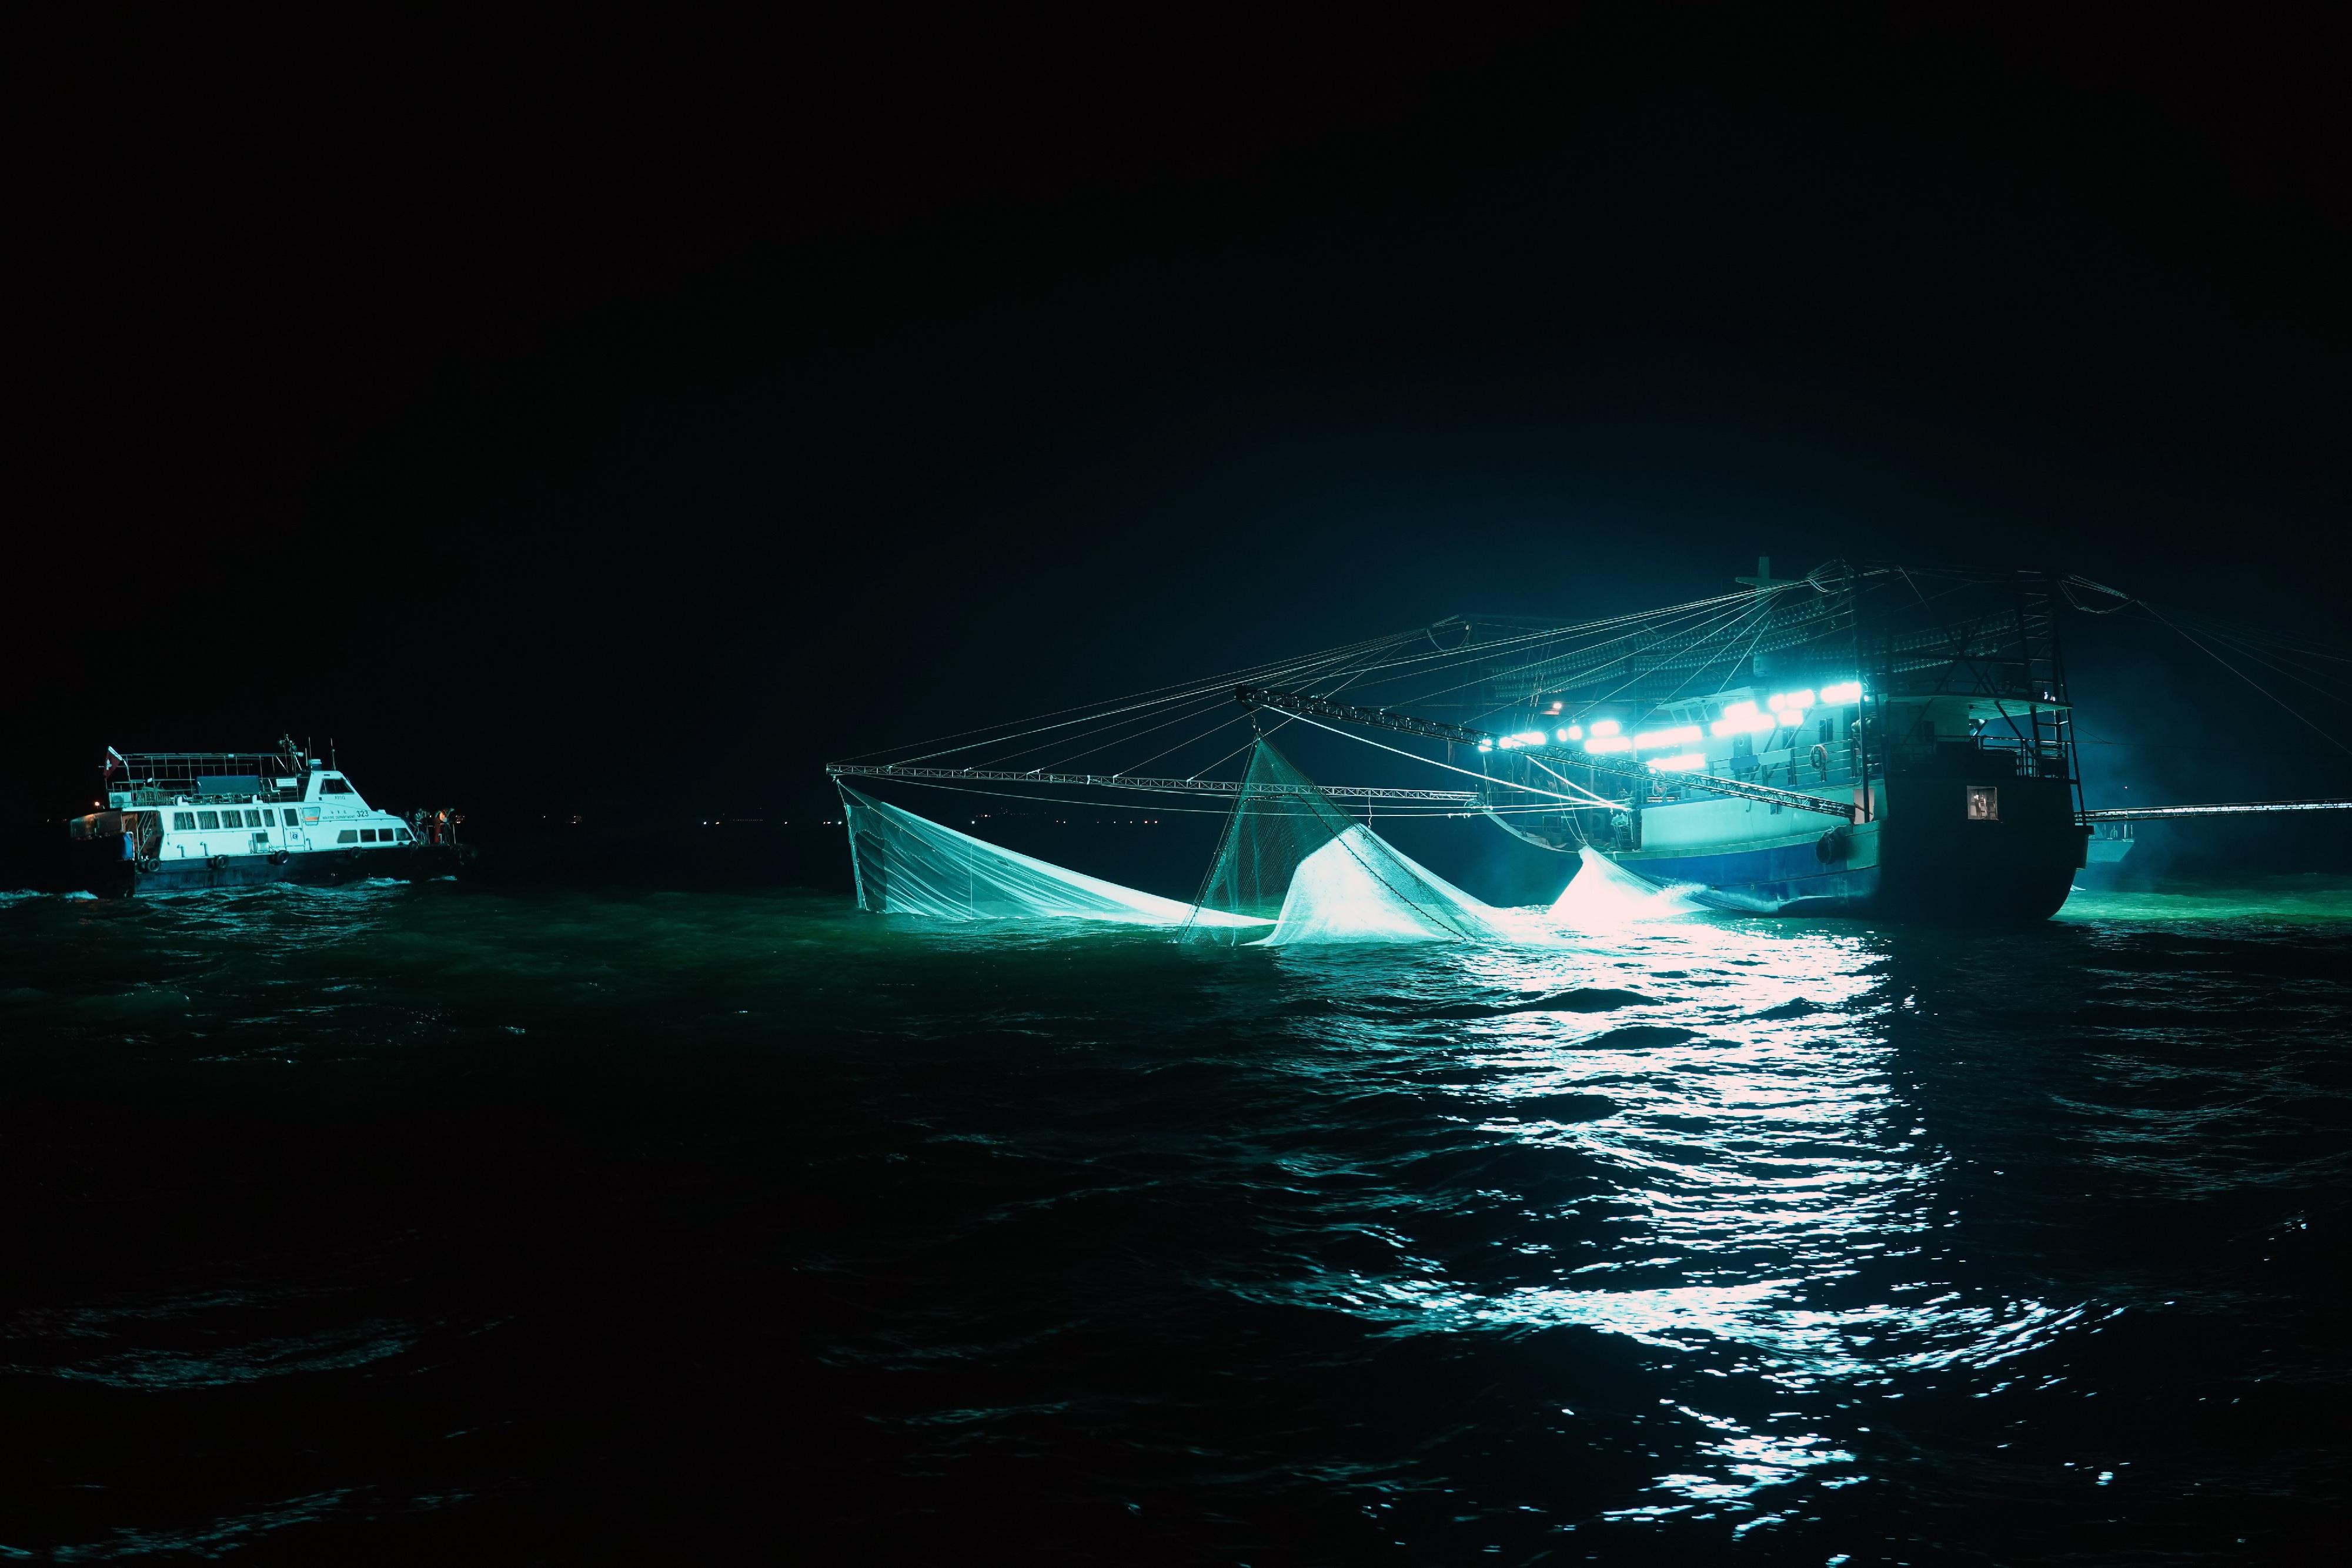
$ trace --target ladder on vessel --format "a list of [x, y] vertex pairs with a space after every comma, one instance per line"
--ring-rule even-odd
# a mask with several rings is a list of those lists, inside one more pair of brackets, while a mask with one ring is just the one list
[[2037, 775], [2045, 777], [2060, 769], [2069, 783], [2078, 815], [2084, 809], [2080, 771], [2077, 766], [2072, 708], [2067, 695], [2063, 648], [2057, 624], [2057, 593], [2049, 574], [2037, 570], [2021, 570], [2017, 575], [2019, 628], [2023, 676], [2028, 704], [2026, 742]]

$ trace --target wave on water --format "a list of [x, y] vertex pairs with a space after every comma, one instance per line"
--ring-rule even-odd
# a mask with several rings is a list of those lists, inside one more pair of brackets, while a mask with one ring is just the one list
[[0, 1363], [49, 1403], [9, 1544], [51, 1557], [265, 1529], [311, 1560], [461, 1558], [479, 1530], [585, 1553], [715, 1559], [770, 1525], [714, 1500], [713, 1478], [793, 1477], [795, 1517], [853, 1525], [872, 1557], [1114, 1555], [1189, 1561], [1542, 1558], [1778, 1562], [2276, 1560], [2295, 1526], [2332, 1518], [2345, 1469], [2326, 1441], [2339, 1381], [2352, 957], [2342, 889], [2100, 895], [2028, 932], [1952, 932], [1662, 910], [1657, 890], [1608, 887], [1563, 941], [1201, 947], [1148, 930], [866, 916], [831, 896], [495, 891], [393, 884], [118, 904], [0, 898], [0, 1147], [20, 1162]]

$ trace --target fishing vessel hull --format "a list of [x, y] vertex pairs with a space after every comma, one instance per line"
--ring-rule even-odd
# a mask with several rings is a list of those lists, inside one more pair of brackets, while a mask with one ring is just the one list
[[1866, 829], [1863, 840], [1869, 863], [1827, 862], [1822, 856], [1816, 840], [1692, 854], [1657, 855], [1620, 854], [1612, 858], [1645, 879], [1664, 884], [1697, 890], [1700, 903], [1730, 912], [1797, 915], [1843, 915], [1872, 913], [1880, 902], [1883, 869], [1875, 861], [1876, 831]]
[[[2086, 831], [2075, 824], [2070, 784], [2062, 778], [1896, 776], [1874, 786], [1867, 822], [1823, 822], [1821, 831], [1774, 830], [1774, 820], [1756, 812], [1748, 841], [1706, 831], [1745, 804], [1709, 800], [1653, 810], [1649, 847], [1613, 855], [1620, 864], [1650, 881], [1696, 889], [1702, 902], [1728, 911], [1788, 915], [1864, 915], [1915, 920], [1997, 924], [2046, 919], [2062, 906], [2085, 858]], [[1698, 819], [1695, 831], [1678, 827], [1674, 812]]]

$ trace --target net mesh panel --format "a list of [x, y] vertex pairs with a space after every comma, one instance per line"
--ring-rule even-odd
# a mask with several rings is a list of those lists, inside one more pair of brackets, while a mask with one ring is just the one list
[[1653, 882], [1607, 858], [1588, 845], [1579, 852], [1580, 868], [1549, 911], [1557, 924], [1581, 928], [1607, 928], [1636, 921], [1675, 918], [1705, 908], [1696, 887]]
[[1264, 931], [1266, 922], [1244, 919], [1103, 881], [1007, 850], [841, 786], [860, 907], [866, 911], [954, 920], [1071, 918], [1139, 925]]
[[1274, 930], [1261, 934], [1194, 923], [1184, 933], [1189, 938], [1227, 942], [1261, 940], [1271, 945], [1314, 942], [1466, 940], [1526, 940], [1524, 926], [1414, 863], [1339, 808], [1270, 744], [1260, 738], [1199, 899], [1202, 906], [1275, 921]]
[[1249, 767], [1199, 899], [1200, 905], [1268, 920], [1278, 918], [1298, 865], [1355, 825], [1276, 749], [1262, 739], [1255, 744]]

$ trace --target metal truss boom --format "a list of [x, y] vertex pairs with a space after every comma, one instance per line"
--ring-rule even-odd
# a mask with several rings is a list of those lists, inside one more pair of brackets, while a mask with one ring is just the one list
[[1235, 688], [1235, 699], [1246, 706], [1273, 708], [1276, 710], [1464, 744], [1496, 738], [1491, 732], [1447, 723], [1428, 720], [1382, 708], [1365, 707], [1310, 695], [1245, 685]]
[[2077, 817], [2082, 823], [2119, 822], [2209, 816], [2261, 814], [2320, 810], [2352, 810], [2352, 799], [2320, 799], [2266, 802], [2194, 804], [2166, 807], [2095, 809], [2082, 810]]
[[[1549, 756], [1571, 765], [1633, 780], [1668, 785], [1853, 821], [1857, 808], [1852, 800], [1828, 798], [1694, 772], [1662, 771], [1635, 761], [1548, 746], [1513, 748], [1534, 756]], [[1236, 697], [1243, 705], [1466, 744], [1499, 739], [1491, 732], [1425, 720], [1385, 709], [1361, 707], [1318, 697], [1249, 686], [1236, 687]]]
[[[970, 768], [959, 769], [893, 765], [835, 764], [826, 768], [831, 777], [858, 777], [959, 782], [1042, 784], [1139, 791], [1235, 797], [1244, 792], [1243, 781], [1032, 772]], [[1440, 805], [1475, 811], [1480, 804], [1476, 791], [1398, 789], [1337, 785], [1286, 785], [1261, 783], [1249, 788], [1249, 794], [1319, 795], [1339, 800]]]

